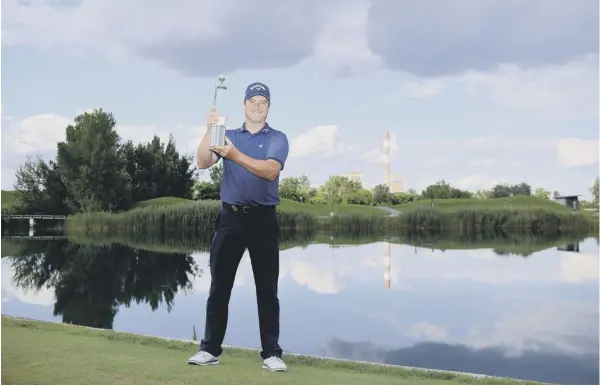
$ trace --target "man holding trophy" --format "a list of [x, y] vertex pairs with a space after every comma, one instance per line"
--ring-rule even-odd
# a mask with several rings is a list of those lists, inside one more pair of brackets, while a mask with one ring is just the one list
[[255, 282], [260, 328], [262, 367], [271, 371], [286, 371], [287, 367], [281, 358], [282, 350], [279, 345], [279, 329], [280, 309], [278, 297], [279, 262], [279, 229], [276, 207], [279, 203], [278, 185], [280, 172], [283, 168], [289, 152], [289, 144], [285, 134], [269, 126], [266, 121], [271, 103], [270, 89], [264, 84], [256, 81], [246, 88], [244, 100], [245, 121], [240, 128], [225, 131], [225, 120], [216, 114], [216, 97], [218, 89], [227, 89], [223, 84], [225, 77], [219, 77], [221, 84], [215, 87], [215, 102], [206, 120], [208, 128], [197, 150], [197, 166], [201, 169], [207, 169], [223, 158], [223, 174], [220, 194], [222, 205], [215, 223], [215, 233], [210, 254], [211, 285], [207, 302], [205, 332], [198, 353], [188, 359], [188, 364], [201, 365], [218, 364], [228, 320], [228, 305], [238, 266], [244, 252], [248, 248]]

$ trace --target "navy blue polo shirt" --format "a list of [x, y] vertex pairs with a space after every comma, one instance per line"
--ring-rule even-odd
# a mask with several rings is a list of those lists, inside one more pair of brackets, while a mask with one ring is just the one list
[[[231, 160], [223, 159], [223, 175], [220, 193], [221, 201], [228, 204], [252, 206], [261, 205], [276, 205], [280, 203], [278, 187], [279, 177], [272, 181], [261, 178], [255, 175], [242, 166]], [[284, 167], [289, 151], [289, 146], [287, 137], [284, 133], [274, 129], [267, 124], [259, 131], [253, 134], [248, 131], [243, 123], [241, 128], [226, 131], [226, 135], [239, 151], [254, 159], [263, 160], [272, 159], [277, 161]]]

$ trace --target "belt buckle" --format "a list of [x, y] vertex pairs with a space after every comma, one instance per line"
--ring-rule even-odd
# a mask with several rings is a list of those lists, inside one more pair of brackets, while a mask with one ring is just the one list
[[245, 215], [246, 214], [248, 213], [247, 209], [248, 211], [248, 207], [244, 206], [242, 206], [242, 211]]

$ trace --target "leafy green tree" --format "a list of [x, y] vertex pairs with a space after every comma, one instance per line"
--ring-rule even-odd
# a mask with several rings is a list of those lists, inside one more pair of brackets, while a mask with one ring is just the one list
[[373, 188], [372, 199], [372, 205], [377, 205], [381, 203], [391, 203], [393, 197], [391, 193], [387, 184], [378, 184]]
[[321, 187], [319, 191], [328, 203], [347, 203], [351, 197], [359, 192], [362, 186], [359, 182], [352, 180], [345, 176], [333, 175]]
[[222, 163], [218, 163], [214, 165], [209, 169], [209, 173], [211, 181], [220, 188], [221, 182], [222, 184], [223, 171], [223, 167]]
[[66, 202], [67, 191], [56, 169], [57, 164], [52, 161], [47, 163], [39, 156], [34, 159], [29, 158], [20, 166], [15, 175], [16, 181], [14, 185], [18, 199], [16, 208], [11, 209], [11, 213], [36, 214], [69, 214], [70, 212]]
[[123, 153], [126, 160], [126, 170], [130, 177], [132, 203], [154, 198], [167, 196], [185, 198], [191, 198], [196, 171], [192, 167], [192, 157], [181, 156], [176, 149], [174, 140], [171, 135], [168, 142], [165, 146], [156, 135], [151, 142], [134, 146], [130, 140], [123, 147]]
[[416, 193], [415, 189], [410, 190], [410, 188], [407, 192], [403, 192], [395, 193], [392, 196], [392, 204], [396, 205], [399, 204], [403, 204], [407, 203], [416, 202], [422, 199], [421, 195]]
[[69, 125], [66, 129], [66, 140], [57, 144], [57, 170], [67, 192], [66, 201], [72, 212], [87, 211], [116, 211], [128, 209], [131, 203], [129, 177], [126, 168], [126, 160], [122, 156], [120, 146], [120, 138], [115, 129], [116, 122], [112, 115], [99, 109], [90, 113], [86, 112], [76, 117], [73, 125]]
[[372, 203], [372, 197], [373, 195], [372, 191], [364, 188], [361, 188], [356, 191], [350, 194], [348, 198], [347, 203], [352, 204], [367, 205], [371, 205]]
[[491, 197], [492, 193], [490, 190], [485, 190], [478, 190], [477, 191], [474, 195], [475, 198], [485, 200], [485, 199], [489, 199]]
[[534, 196], [537, 197], [545, 199], [549, 199], [550, 197], [550, 191], [547, 190], [543, 188], [537, 188], [534, 193]]
[[522, 182], [522, 183], [514, 185], [510, 188], [512, 196], [527, 195], [531, 195], [532, 193], [532, 189], [530, 185], [524, 182]]
[[299, 177], [289, 177], [283, 178], [280, 182], [279, 192], [281, 197], [301, 202], [307, 202], [316, 195], [316, 189], [312, 188], [309, 180], [306, 175], [303, 175]]
[[592, 195], [593, 202], [597, 205], [599, 204], [600, 200], [599, 192], [600, 188], [600, 177], [596, 177], [596, 178], [591, 188], [590, 187], [590, 192]]
[[422, 197], [429, 199], [440, 199], [463, 198], [470, 198], [474, 195], [471, 192], [452, 187], [451, 185], [444, 180], [442, 180], [428, 186], [422, 193]]
[[510, 197], [512, 193], [511, 187], [507, 184], [496, 184], [492, 189], [491, 194], [491, 198], [501, 198]]
[[220, 191], [222, 180], [223, 171], [223, 167], [221, 161], [211, 167], [209, 170], [210, 181], [198, 181], [194, 184], [193, 189], [193, 198], [196, 200], [216, 200], [220, 199]]

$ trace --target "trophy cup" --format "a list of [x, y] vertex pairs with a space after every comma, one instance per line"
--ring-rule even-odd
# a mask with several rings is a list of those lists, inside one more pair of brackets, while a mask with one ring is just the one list
[[[226, 142], [225, 141], [225, 134], [226, 130], [225, 121], [225, 117], [220, 117], [219, 122], [215, 124], [210, 125], [211, 135], [211, 147], [220, 146], [224, 146]], [[227, 90], [227, 86], [223, 84], [226, 79], [226, 77], [221, 74], [218, 78], [219, 83], [215, 85], [214, 95], [213, 102], [213, 106], [217, 107], [216, 106], [218, 90]]]

